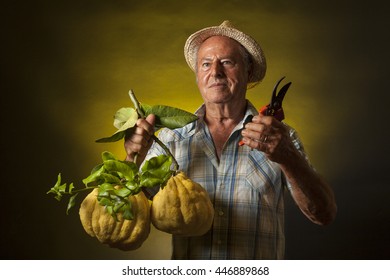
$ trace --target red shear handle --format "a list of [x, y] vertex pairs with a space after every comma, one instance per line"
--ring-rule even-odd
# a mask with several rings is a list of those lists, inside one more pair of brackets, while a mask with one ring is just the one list
[[[279, 109], [272, 114], [270, 114], [278, 120], [280, 121], [284, 120], [285, 117], [284, 114], [283, 108], [281, 108]], [[259, 114], [260, 113], [264, 115], [267, 115], [267, 111], [270, 105], [269, 104], [264, 106], [259, 110]]]

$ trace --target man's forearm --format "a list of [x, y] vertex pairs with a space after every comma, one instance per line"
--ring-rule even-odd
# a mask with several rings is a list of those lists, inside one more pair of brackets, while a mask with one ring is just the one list
[[291, 191], [293, 199], [304, 214], [313, 222], [320, 225], [326, 225], [332, 222], [336, 216], [337, 208], [332, 188], [325, 181], [308, 163], [298, 151], [291, 156], [290, 155], [288, 162], [280, 165], [285, 175], [291, 186]]

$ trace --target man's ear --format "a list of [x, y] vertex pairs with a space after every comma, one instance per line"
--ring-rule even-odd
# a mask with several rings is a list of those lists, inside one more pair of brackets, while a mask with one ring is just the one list
[[250, 81], [253, 76], [254, 71], [253, 70], [253, 63], [250, 63], [249, 67], [248, 68], [247, 73], [248, 81]]

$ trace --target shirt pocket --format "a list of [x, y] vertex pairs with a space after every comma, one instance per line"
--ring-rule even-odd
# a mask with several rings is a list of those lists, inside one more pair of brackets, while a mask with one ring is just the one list
[[280, 169], [277, 164], [270, 161], [266, 158], [264, 154], [257, 151], [252, 151], [254, 152], [249, 153], [247, 167], [246, 185], [259, 193], [263, 196], [264, 195], [270, 194], [275, 192], [275, 185], [277, 185], [280, 180]]

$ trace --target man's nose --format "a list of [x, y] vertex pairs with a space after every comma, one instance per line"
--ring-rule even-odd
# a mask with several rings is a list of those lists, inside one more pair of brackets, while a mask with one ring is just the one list
[[223, 68], [220, 62], [217, 61], [213, 63], [211, 67], [211, 75], [214, 77], [223, 77], [224, 74], [223, 69]]

